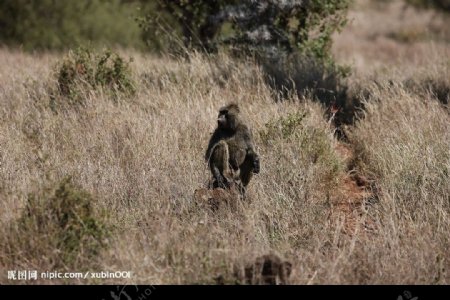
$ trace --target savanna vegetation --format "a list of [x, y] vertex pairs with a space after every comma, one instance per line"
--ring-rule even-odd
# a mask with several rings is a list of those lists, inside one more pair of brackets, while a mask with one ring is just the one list
[[[449, 18], [442, 0], [424, 10], [418, 1], [341, 1], [323, 0], [307, 2], [312, 6], [288, 7], [269, 0], [269, 6], [250, 7], [253, 1], [169, 1], [13, 1], [2, 1], [0, 11], [0, 52], [0, 283], [30, 283], [7, 279], [7, 270], [55, 270], [66, 272], [131, 270], [132, 279], [37, 279], [36, 283], [65, 283], [242, 284], [235, 270], [265, 254], [274, 253], [292, 264], [289, 284], [450, 284], [450, 168], [450, 45]], [[214, 210], [195, 197], [195, 191], [206, 186], [211, 174], [203, 156], [211, 133], [215, 128], [218, 107], [231, 102], [238, 103], [245, 121], [250, 125], [261, 163], [261, 172], [252, 178], [244, 198]], [[161, 12], [159, 20], [152, 15], [157, 7]]]

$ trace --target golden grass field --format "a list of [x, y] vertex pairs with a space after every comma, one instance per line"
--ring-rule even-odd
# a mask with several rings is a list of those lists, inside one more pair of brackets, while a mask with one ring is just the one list
[[[326, 113], [327, 108], [306, 97], [297, 97], [281, 102], [275, 102], [258, 66], [233, 61], [225, 55], [208, 59], [192, 52], [189, 61], [122, 50], [121, 55], [134, 58], [131, 67], [138, 88], [135, 96], [114, 98], [106, 91], [85, 89], [82, 95], [86, 105], [80, 107], [62, 106], [55, 111], [49, 107], [56, 82], [55, 69], [64, 54], [28, 54], [16, 49], [0, 48], [0, 275], [0, 283], [61, 283], [74, 284], [97, 283], [213, 284], [219, 276], [227, 284], [235, 283], [234, 268], [267, 253], [275, 253], [293, 264], [290, 284], [450, 284], [450, 112], [448, 106], [450, 91], [450, 45], [448, 21], [431, 13], [405, 9], [398, 1], [383, 5], [361, 0], [349, 11], [350, 23], [342, 33], [336, 36], [333, 51], [338, 62], [351, 64], [353, 71], [347, 81], [351, 91], [366, 90], [365, 109], [357, 123], [345, 125], [346, 140], [337, 140], [332, 121]], [[233, 208], [228, 207], [212, 212], [194, 201], [194, 190], [204, 187], [211, 174], [203, 158], [209, 137], [215, 127], [218, 107], [236, 101], [253, 132], [262, 170], [250, 183], [246, 199]], [[53, 243], [61, 230], [54, 226], [40, 227], [41, 223], [53, 220], [44, 209], [34, 208], [44, 217], [34, 218], [26, 208], [31, 194], [48, 198], [65, 176], [71, 176], [75, 186], [91, 194], [92, 216], [106, 225], [108, 233], [98, 251], [91, 252], [86, 245], [77, 245], [69, 259]], [[65, 271], [132, 271], [132, 279], [76, 279], [12, 281], [6, 277], [9, 270]]]

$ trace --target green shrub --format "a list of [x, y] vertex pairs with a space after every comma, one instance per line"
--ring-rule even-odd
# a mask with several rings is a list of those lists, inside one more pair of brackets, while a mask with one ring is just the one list
[[96, 89], [100, 87], [110, 90], [115, 97], [119, 93], [123, 93], [127, 95], [133, 95], [136, 91], [136, 85], [132, 77], [131, 70], [128, 62], [118, 55], [108, 50], [98, 53], [92, 53], [89, 49], [80, 48], [68, 54], [59, 67], [57, 74], [58, 87], [61, 94], [69, 98], [75, 102], [82, 102], [81, 92], [86, 89]]
[[21, 216], [13, 225], [9, 236], [4, 241], [10, 251], [9, 255], [16, 264], [20, 261], [35, 260], [36, 264], [48, 262], [55, 268], [87, 268], [95, 264], [101, 251], [106, 245], [106, 240], [109, 235], [109, 226], [106, 225], [105, 218], [96, 214], [92, 206], [95, 199], [88, 193], [72, 183], [70, 177], [64, 179], [54, 188], [47, 188], [42, 192], [29, 194], [26, 205]]
[[207, 1], [200, 0], [178, 1], [156, 1], [145, 1], [148, 9], [148, 15], [138, 20], [145, 33], [143, 37], [150, 41], [160, 40], [161, 35], [173, 35], [183, 42], [185, 47], [192, 47], [210, 52], [216, 50], [219, 46], [230, 45], [241, 50], [248, 50], [252, 53], [259, 52], [264, 52], [264, 56], [280, 51], [294, 52], [298, 50], [325, 59], [329, 54], [332, 33], [343, 27], [346, 21], [345, 11], [348, 7], [349, 1], [324, 0], [306, 1], [255, 1], [249, 0], [241, 1], [229, 0]]
[[298, 111], [288, 115], [286, 117], [271, 121], [265, 124], [265, 129], [260, 132], [261, 139], [266, 145], [280, 138], [285, 139], [289, 139], [291, 136], [300, 134], [302, 126], [302, 122], [307, 115], [307, 113], [302, 111]]
[[139, 19], [144, 37], [153, 49], [164, 51], [177, 50], [184, 53], [185, 49], [195, 49], [210, 53], [222, 48], [241, 58], [255, 58], [258, 63], [262, 65], [268, 80], [276, 95], [285, 97], [287, 93], [294, 91], [301, 96], [311, 91], [313, 96], [328, 104], [340, 97], [341, 79], [349, 74], [349, 69], [336, 65], [331, 54], [332, 34], [342, 28], [346, 23], [346, 12], [350, 1], [323, 0], [305, 1], [254, 1], [250, 0], [240, 1], [229, 0], [211, 1], [194, 0], [186, 1], [158, 1], [146, 1], [148, 12], [146, 17]]

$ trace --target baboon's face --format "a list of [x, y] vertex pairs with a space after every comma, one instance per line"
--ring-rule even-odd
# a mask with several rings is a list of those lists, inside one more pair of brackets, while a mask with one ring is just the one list
[[227, 129], [228, 125], [227, 118], [228, 111], [222, 110], [220, 110], [219, 113], [217, 121], [218, 123], [218, 127], [222, 129]]
[[218, 118], [217, 120], [218, 124], [218, 128], [226, 130], [233, 130], [235, 129], [236, 117], [235, 113], [230, 110], [226, 109], [221, 109], [219, 112]]

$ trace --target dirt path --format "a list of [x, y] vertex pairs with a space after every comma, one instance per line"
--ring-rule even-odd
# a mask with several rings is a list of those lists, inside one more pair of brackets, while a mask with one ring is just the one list
[[331, 208], [330, 213], [330, 218], [333, 223], [341, 226], [343, 232], [350, 235], [359, 234], [365, 234], [374, 230], [374, 223], [368, 215], [366, 204], [367, 200], [373, 197], [369, 182], [364, 176], [356, 173], [351, 168], [351, 164], [354, 157], [354, 152], [350, 145], [340, 141], [335, 146], [336, 152], [343, 158], [347, 166], [347, 172], [341, 177], [339, 187], [333, 195], [330, 195]]

